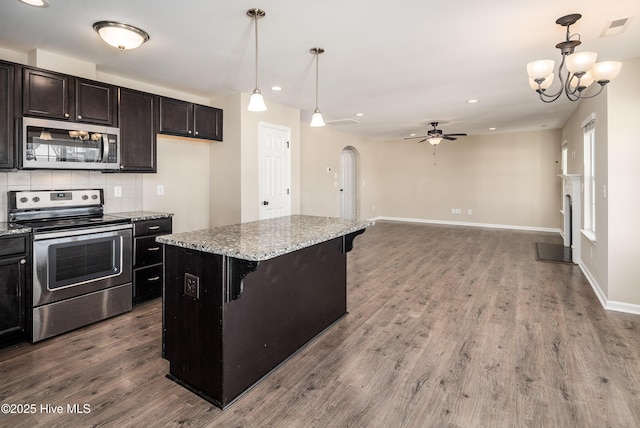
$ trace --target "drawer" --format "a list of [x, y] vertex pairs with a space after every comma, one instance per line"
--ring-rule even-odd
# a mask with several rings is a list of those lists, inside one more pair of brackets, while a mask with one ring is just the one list
[[151, 237], [137, 238], [134, 239], [134, 268], [156, 264], [162, 262], [162, 244], [155, 242], [155, 236], [149, 236]]
[[133, 223], [133, 236], [136, 237], [141, 236], [158, 235], [167, 234], [171, 233], [172, 229], [172, 221], [171, 217], [166, 218], [147, 220], [137, 221]]
[[26, 253], [27, 245], [27, 235], [19, 235], [13, 236], [0, 238], [0, 256], [17, 255], [23, 255]]
[[162, 273], [162, 265], [151, 266], [151, 267], [134, 270], [133, 291], [133, 298], [134, 302], [138, 302], [149, 299], [161, 296], [162, 294], [162, 286], [163, 282]]

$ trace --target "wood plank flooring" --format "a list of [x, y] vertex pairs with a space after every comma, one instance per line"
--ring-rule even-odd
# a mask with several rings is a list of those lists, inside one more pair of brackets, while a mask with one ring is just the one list
[[[22, 427], [51, 426], [330, 427], [640, 427], [640, 316], [604, 311], [577, 266], [535, 261], [535, 242], [561, 242], [556, 234], [433, 225], [379, 222], [357, 238], [348, 259], [348, 315], [291, 358], [224, 412], [166, 378], [168, 363], [161, 358], [161, 303], [160, 299], [135, 307], [132, 312], [34, 345], [26, 344], [0, 352], [0, 404], [36, 404], [35, 414], [0, 414], [0, 426]], [[67, 404], [89, 405], [90, 413], [69, 414]], [[64, 407], [63, 415], [40, 411], [47, 404]]]

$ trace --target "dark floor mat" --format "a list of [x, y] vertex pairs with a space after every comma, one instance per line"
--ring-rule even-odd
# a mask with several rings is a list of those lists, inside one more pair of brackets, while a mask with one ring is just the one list
[[570, 247], [566, 247], [561, 244], [540, 243], [536, 243], [536, 259], [539, 261], [572, 264], [572, 251]]

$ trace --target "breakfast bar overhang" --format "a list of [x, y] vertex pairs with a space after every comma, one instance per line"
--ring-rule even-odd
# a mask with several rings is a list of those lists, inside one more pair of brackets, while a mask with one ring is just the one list
[[168, 377], [210, 402], [224, 409], [289, 357], [347, 313], [347, 271], [346, 255], [353, 247], [354, 238], [374, 222], [334, 218], [294, 215], [203, 230], [162, 236], [155, 240], [163, 244], [165, 264], [163, 314], [163, 352], [170, 365]]

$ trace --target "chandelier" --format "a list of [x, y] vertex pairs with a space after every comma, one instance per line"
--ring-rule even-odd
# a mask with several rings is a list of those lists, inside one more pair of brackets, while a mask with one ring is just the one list
[[[566, 40], [555, 45], [561, 50], [562, 60], [557, 72], [560, 83], [560, 87], [557, 92], [550, 94], [546, 92], [553, 82], [555, 76], [554, 72], [555, 60], [540, 60], [527, 63], [527, 69], [530, 87], [538, 93], [542, 101], [548, 103], [555, 101], [564, 93], [570, 101], [594, 97], [601, 93], [605, 85], [618, 76], [622, 63], [614, 61], [596, 62], [597, 52], [580, 52], [574, 53], [575, 48], [581, 44], [580, 34], [570, 34], [570, 26], [581, 18], [581, 14], [572, 14], [557, 18], [556, 23], [566, 28]], [[584, 91], [595, 81], [600, 85], [598, 92], [589, 96], [584, 95]]]

